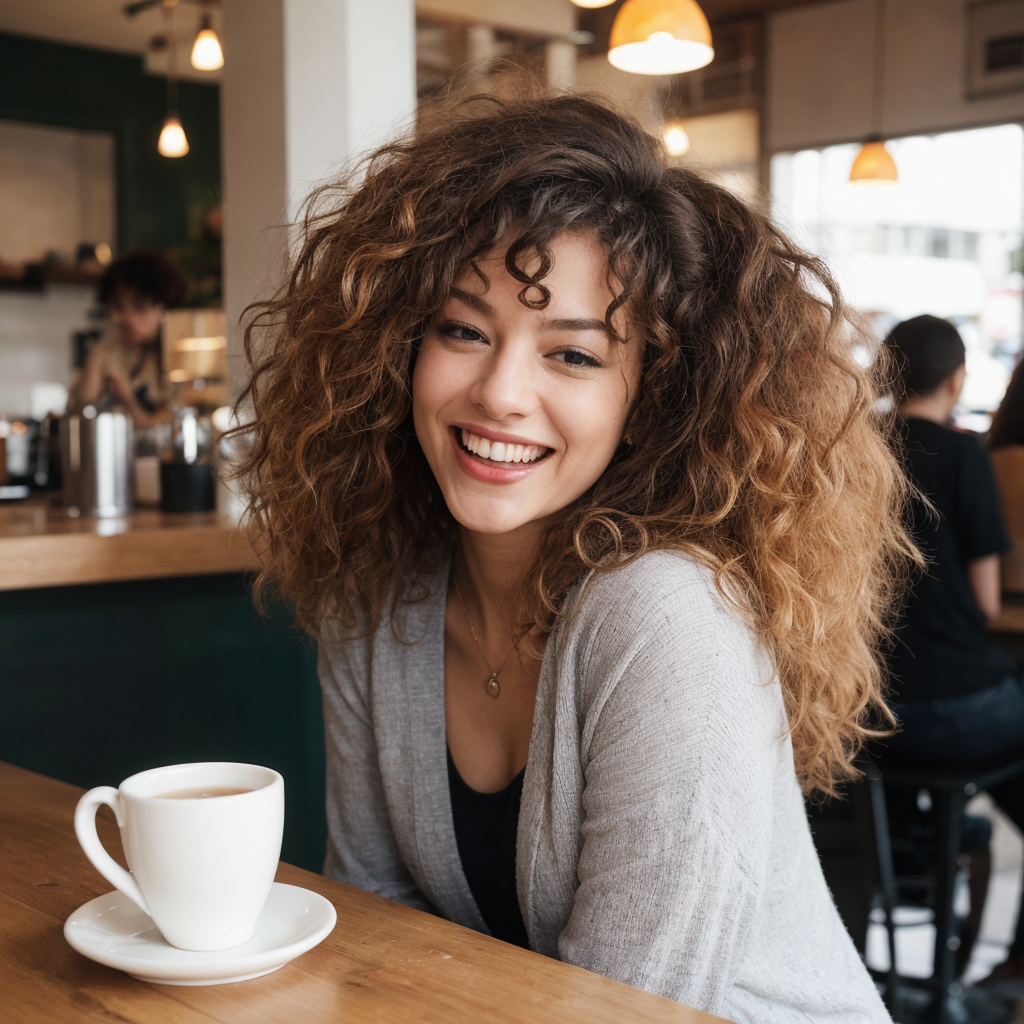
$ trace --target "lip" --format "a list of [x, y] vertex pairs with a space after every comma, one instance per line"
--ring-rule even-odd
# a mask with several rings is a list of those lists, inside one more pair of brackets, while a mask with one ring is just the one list
[[553, 446], [525, 437], [492, 430], [468, 423], [452, 423], [452, 428], [463, 429], [493, 442], [495, 441], [510, 444], [532, 445], [543, 448], [552, 448]]
[[[451, 445], [460, 468], [470, 476], [482, 482], [496, 484], [511, 484], [523, 479], [533, 473], [549, 460], [545, 457], [526, 465], [513, 463], [507, 464], [509, 468], [501, 468], [497, 465], [489, 465], [485, 464], [464, 451], [457, 440], [455, 429], [448, 430]], [[499, 441], [509, 438], [506, 443], [534, 443], [515, 439], [512, 435], [505, 435], [483, 432], [480, 436]], [[477, 428], [467, 427], [461, 428], [477, 433]]]

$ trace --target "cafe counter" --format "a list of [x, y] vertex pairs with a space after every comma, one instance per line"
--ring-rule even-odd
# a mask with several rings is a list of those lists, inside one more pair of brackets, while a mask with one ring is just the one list
[[162, 764], [207, 760], [244, 761], [267, 765], [280, 771], [286, 782], [285, 860], [316, 871], [323, 862], [325, 842], [323, 725], [314, 643], [295, 629], [290, 609], [279, 603], [261, 612], [254, 607], [251, 590], [255, 554], [235, 521], [215, 514], [165, 514], [148, 507], [119, 519], [70, 518], [62, 508], [35, 499], [0, 506], [0, 759], [84, 787], [115, 785], [131, 773]]
[[64, 509], [45, 501], [31, 501], [0, 506], [0, 590], [6, 590], [243, 572], [255, 567], [254, 551], [235, 520], [215, 513], [173, 514], [145, 507], [126, 517], [107, 519], [70, 517]]

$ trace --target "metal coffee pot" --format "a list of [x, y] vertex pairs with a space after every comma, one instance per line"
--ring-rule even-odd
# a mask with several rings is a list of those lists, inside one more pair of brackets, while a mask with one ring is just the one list
[[134, 506], [134, 442], [132, 421], [126, 413], [119, 411], [100, 412], [92, 405], [85, 407], [80, 415], [67, 415], [61, 419], [60, 429], [64, 500], [70, 516], [120, 517], [129, 514]]

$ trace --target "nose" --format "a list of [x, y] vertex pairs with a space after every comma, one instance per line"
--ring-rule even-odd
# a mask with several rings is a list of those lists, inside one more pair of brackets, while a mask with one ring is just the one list
[[536, 411], [539, 403], [532, 346], [524, 341], [517, 343], [514, 339], [496, 344], [481, 365], [480, 372], [470, 391], [470, 399], [489, 419], [496, 422], [526, 417]]

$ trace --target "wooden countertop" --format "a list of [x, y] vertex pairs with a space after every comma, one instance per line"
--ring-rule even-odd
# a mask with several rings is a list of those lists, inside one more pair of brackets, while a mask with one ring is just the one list
[[993, 632], [1024, 634], [1024, 594], [1003, 594], [1000, 616], [989, 622], [989, 629]]
[[247, 571], [257, 564], [252, 548], [235, 520], [214, 513], [172, 514], [145, 507], [124, 518], [70, 518], [62, 507], [46, 500], [29, 499], [23, 502], [0, 504], [0, 590], [4, 590]]
[[[576, 1024], [723, 1024], [722, 1019], [503, 942], [283, 863], [276, 878], [323, 894], [338, 910], [338, 924], [324, 942], [271, 975], [239, 983], [204, 987], [183, 987], [145, 983], [92, 961], [72, 950], [63, 938], [63, 922], [80, 905], [111, 890], [80, 851], [73, 830], [73, 810], [83, 790], [0, 762], [0, 1018], [25, 1024], [121, 1021], [125, 1024], [255, 1024], [294, 1020], [306, 1024]], [[116, 826], [104, 808], [97, 823], [104, 845], [124, 864]]]

